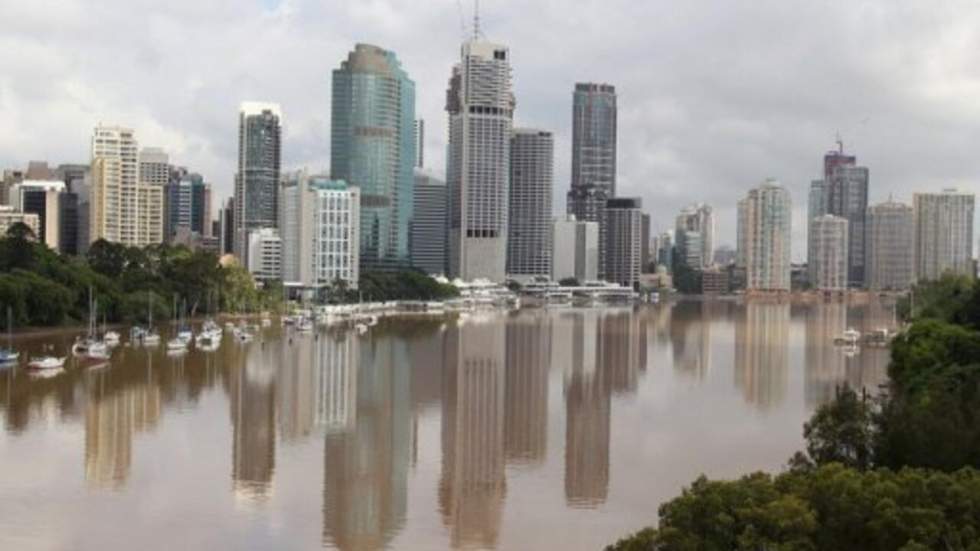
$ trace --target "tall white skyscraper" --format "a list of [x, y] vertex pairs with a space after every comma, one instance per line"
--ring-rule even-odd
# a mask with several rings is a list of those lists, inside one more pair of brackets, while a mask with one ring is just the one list
[[511, 70], [508, 47], [475, 39], [462, 44], [461, 62], [454, 67], [448, 88], [446, 109], [449, 114], [449, 138], [446, 176], [449, 189], [449, 276], [470, 280], [478, 278], [500, 281], [505, 279], [508, 225], [508, 197], [510, 181], [510, 141], [515, 100], [511, 89]]
[[343, 280], [349, 288], [357, 288], [359, 272], [360, 189], [339, 180], [333, 180], [326, 176], [310, 175], [303, 171], [285, 176], [280, 195], [280, 235], [282, 239], [282, 271], [284, 283], [311, 292], [323, 290], [338, 280]]
[[973, 194], [949, 189], [939, 193], [916, 193], [913, 197], [915, 224], [915, 256], [916, 278], [920, 281], [936, 280], [946, 273], [973, 275], [973, 233], [975, 198]]
[[747, 290], [768, 291], [790, 291], [791, 251], [791, 199], [788, 191], [773, 179], [769, 179], [760, 186], [749, 191], [746, 197], [738, 202], [738, 240], [737, 263], [746, 272], [746, 286]]
[[552, 132], [532, 129], [515, 129], [511, 142], [511, 177], [509, 199], [509, 229], [507, 263], [507, 275], [512, 276], [550, 276], [553, 250], [552, 235], [552, 202], [554, 143]]
[[874, 291], [889, 290], [904, 290], [910, 288], [914, 280], [914, 217], [912, 207], [906, 204], [889, 200], [889, 201], [869, 207], [867, 219], [868, 239], [868, 259], [867, 266], [868, 288]]
[[811, 254], [808, 265], [810, 282], [814, 289], [826, 291], [841, 291], [846, 289], [848, 284], [848, 220], [844, 218], [827, 214], [816, 217], [810, 221], [809, 236], [810, 243], [808, 248]]
[[91, 243], [100, 239], [132, 246], [141, 246], [163, 242], [163, 187], [140, 181], [138, 144], [131, 129], [115, 126], [98, 125], [95, 129], [92, 140], [92, 187], [90, 191], [89, 218]]

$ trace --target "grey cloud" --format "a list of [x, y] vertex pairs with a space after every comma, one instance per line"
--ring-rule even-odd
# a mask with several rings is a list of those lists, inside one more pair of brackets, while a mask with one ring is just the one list
[[[848, 148], [872, 169], [872, 201], [950, 185], [975, 188], [980, 124], [980, 69], [974, 52], [980, 51], [980, 6], [968, 1], [791, 2], [768, 0], [748, 3], [599, 0], [482, 1], [484, 35], [511, 47], [518, 104], [517, 124], [546, 128], [556, 132], [556, 207], [562, 207], [568, 183], [572, 84], [582, 80], [610, 81], [620, 90], [620, 192], [642, 196], [657, 228], [668, 229], [678, 208], [698, 200], [716, 206], [722, 243], [734, 243], [734, 204], [747, 188], [772, 175], [790, 187], [797, 212], [802, 212], [809, 181], [819, 175], [822, 156], [840, 130]], [[280, 101], [286, 121], [286, 165], [328, 168], [330, 74], [355, 42], [370, 42], [395, 51], [417, 85], [417, 113], [427, 120], [427, 164], [441, 171], [445, 144], [444, 89], [462, 37], [456, 0], [254, 0], [171, 0], [32, 1], [0, 0], [0, 13], [8, 23], [0, 40], [0, 166], [18, 166], [41, 156], [55, 162], [85, 159], [91, 127], [100, 120], [133, 126], [144, 144], [168, 147], [174, 160], [203, 172], [224, 195], [230, 193], [236, 153], [236, 109], [242, 99]], [[802, 218], [796, 219], [796, 258], [802, 257]]]

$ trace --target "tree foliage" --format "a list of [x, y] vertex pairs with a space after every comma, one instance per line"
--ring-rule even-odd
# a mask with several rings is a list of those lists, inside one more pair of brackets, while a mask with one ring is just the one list
[[358, 295], [367, 301], [420, 300], [442, 300], [458, 296], [458, 291], [454, 285], [440, 283], [423, 272], [412, 270], [405, 270], [394, 272], [369, 272], [362, 274], [359, 282]]
[[608, 547], [607, 551], [661, 550], [798, 550], [831, 551], [848, 550], [887, 551], [905, 549], [952, 549], [980, 551], [980, 472], [967, 467], [952, 474], [920, 469], [859, 471], [832, 463], [807, 472], [790, 471], [775, 477], [760, 473], [749, 475], [735, 481], [709, 481], [702, 476], [678, 497], [660, 507], [658, 529], [649, 528]]
[[140, 248], [99, 240], [92, 244], [84, 258], [60, 255], [20, 231], [8, 231], [7, 236], [0, 240], [0, 309], [10, 305], [16, 325], [46, 326], [82, 322], [88, 318], [90, 292], [98, 301], [97, 319], [109, 321], [145, 321], [151, 308], [156, 321], [162, 321], [174, 315], [171, 307], [174, 295], [186, 302], [189, 315], [217, 312], [221, 308], [252, 312], [276, 307], [281, 301], [282, 289], [273, 285], [258, 291], [251, 275], [240, 266], [222, 267], [216, 255], [202, 251], [194, 251], [182, 246], [156, 245]]

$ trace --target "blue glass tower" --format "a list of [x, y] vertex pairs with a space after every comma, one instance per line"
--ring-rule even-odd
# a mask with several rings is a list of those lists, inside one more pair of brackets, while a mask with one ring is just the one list
[[361, 228], [360, 263], [363, 270], [390, 270], [408, 266], [410, 262], [409, 232], [413, 214], [413, 200], [415, 148], [414, 131], [415, 109], [415, 86], [401, 66], [394, 53], [372, 45], [357, 44], [346, 60], [332, 74], [331, 179], [348, 181], [361, 189]]

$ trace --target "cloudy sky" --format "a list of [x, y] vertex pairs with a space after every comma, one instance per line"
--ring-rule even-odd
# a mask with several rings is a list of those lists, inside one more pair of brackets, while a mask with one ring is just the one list
[[[694, 201], [707, 201], [718, 210], [719, 243], [734, 244], [735, 202], [747, 189], [767, 177], [776, 177], [791, 189], [797, 213], [804, 211], [807, 183], [819, 175], [823, 152], [833, 147], [836, 132], [871, 171], [872, 202], [893, 196], [910, 201], [912, 191], [955, 186], [975, 190], [980, 166], [980, 4], [970, 1], [935, 2], [886, 0], [880, 2], [755, 0], [751, 2], [619, 0], [482, 0], [482, 28], [487, 38], [511, 47], [517, 101], [516, 124], [551, 129], [556, 133], [555, 205], [562, 205], [569, 175], [572, 88], [576, 81], [605, 81], [619, 89], [619, 193], [641, 196], [658, 229], [668, 229], [677, 210]], [[442, 107], [446, 83], [472, 12], [471, 0], [0, 0], [0, 167], [24, 167], [30, 158], [58, 162], [87, 161], [90, 132], [98, 121], [134, 127], [141, 144], [166, 147], [173, 161], [204, 173], [222, 197], [230, 194], [236, 153], [238, 103], [245, 99], [281, 103], [285, 121], [284, 156], [287, 168], [328, 169], [330, 74], [356, 42], [372, 43], [395, 51], [417, 86], [417, 114], [427, 121], [426, 165], [443, 173], [446, 117]], [[793, 257], [802, 257], [802, 215], [794, 220], [798, 245]]]

